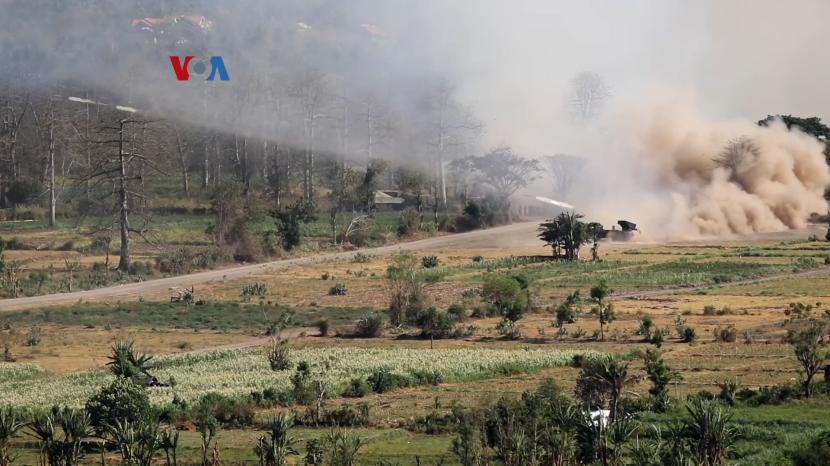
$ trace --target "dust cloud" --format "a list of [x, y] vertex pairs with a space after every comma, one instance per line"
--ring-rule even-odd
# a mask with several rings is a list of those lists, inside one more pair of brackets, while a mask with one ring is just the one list
[[599, 143], [586, 151], [596, 153], [583, 177], [583, 185], [590, 187], [578, 193], [579, 203], [588, 215], [612, 222], [624, 215], [639, 223], [647, 236], [657, 238], [686, 238], [702, 236], [773, 232], [804, 227], [809, 216], [814, 213], [827, 213], [825, 190], [830, 183], [830, 170], [825, 162], [824, 143], [796, 129], [788, 130], [784, 123], [777, 121], [766, 127], [745, 119], [711, 121], [702, 116], [692, 97], [665, 93], [633, 108], [621, 109], [607, 120], [594, 136]]

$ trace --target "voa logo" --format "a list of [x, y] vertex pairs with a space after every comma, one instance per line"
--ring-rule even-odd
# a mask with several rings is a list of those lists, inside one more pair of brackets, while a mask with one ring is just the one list
[[204, 75], [207, 71], [208, 63], [210, 67], [210, 73], [205, 80], [210, 81], [215, 81], [217, 77], [222, 81], [229, 81], [229, 77], [227, 69], [221, 56], [212, 56], [207, 63], [202, 59], [199, 58], [194, 61], [195, 56], [187, 56], [183, 57], [177, 56], [170, 56], [170, 61], [177, 80], [180, 81], [189, 81], [191, 73], [198, 75]]

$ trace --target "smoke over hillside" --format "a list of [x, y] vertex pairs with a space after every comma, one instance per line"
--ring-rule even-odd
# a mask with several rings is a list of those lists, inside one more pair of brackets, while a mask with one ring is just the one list
[[830, 183], [830, 171], [825, 161], [824, 144], [797, 130], [790, 131], [778, 120], [766, 128], [745, 120], [714, 122], [704, 120], [689, 99], [663, 97], [634, 111], [625, 111], [612, 118], [604, 142], [611, 150], [607, 157], [593, 160], [591, 176], [598, 176], [604, 183], [603, 189], [579, 193], [589, 212], [610, 217], [617, 211], [638, 219], [646, 233], [653, 237], [688, 237], [700, 235], [721, 235], [734, 233], [769, 232], [803, 227], [810, 213], [826, 213], [825, 189]]
[[[753, 123], [767, 114], [788, 113], [803, 116], [823, 116], [830, 106], [830, 95], [822, 89], [830, 77], [822, 51], [830, 36], [824, 20], [830, 13], [830, 3], [821, 0], [781, 1], [616, 1], [390, 0], [240, 0], [231, 2], [215, 0], [7, 0], [0, 16], [0, 78], [31, 88], [52, 89], [57, 82], [70, 88], [108, 94], [109, 101], [131, 104], [156, 117], [287, 145], [306, 146], [360, 161], [379, 156], [394, 161], [429, 160], [435, 147], [436, 103], [451, 88], [456, 127], [465, 126], [464, 115], [473, 114], [486, 130], [475, 140], [458, 137], [442, 157], [445, 162], [505, 143], [527, 157], [567, 152], [590, 160], [569, 201], [590, 218], [606, 223], [629, 217], [651, 234], [667, 236], [758, 232], [800, 227], [811, 212], [827, 212], [822, 195], [830, 180], [820, 142], [776, 124], [764, 129]], [[138, 18], [177, 15], [204, 15], [216, 25], [199, 52], [224, 57], [232, 79], [228, 83], [175, 82], [168, 58], [171, 52], [135, 34], [133, 23]], [[587, 70], [597, 73], [609, 87], [604, 114], [591, 121], [575, 121], [567, 106], [572, 77]], [[734, 140], [747, 142], [734, 167], [714, 162]], [[664, 86], [681, 90], [655, 102], [649, 96]], [[697, 106], [678, 96], [690, 91], [699, 96]], [[545, 183], [537, 183], [530, 192], [550, 196]]]

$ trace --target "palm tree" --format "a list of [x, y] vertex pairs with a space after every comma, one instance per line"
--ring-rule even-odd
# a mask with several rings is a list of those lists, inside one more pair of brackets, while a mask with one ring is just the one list
[[124, 377], [128, 378], [142, 375], [146, 375], [150, 365], [149, 364], [153, 356], [136, 352], [134, 349], [134, 342], [131, 338], [127, 340], [118, 340], [112, 347], [112, 352], [107, 365], [112, 373], [119, 377]]
[[332, 466], [352, 466], [356, 465], [356, 458], [358, 450], [363, 446], [362, 442], [359, 436], [355, 435], [350, 435], [341, 430], [337, 430], [329, 433], [327, 437], [327, 442], [330, 446], [330, 457], [329, 464]]
[[719, 466], [726, 465], [728, 453], [736, 440], [736, 431], [730, 422], [732, 415], [716, 402], [698, 398], [686, 405], [689, 417], [683, 421], [685, 436], [689, 438], [701, 465], [706, 466]]
[[22, 418], [19, 412], [10, 407], [6, 408], [0, 407], [0, 466], [10, 466], [14, 459], [11, 455], [9, 448], [9, 444], [11, 440], [24, 425]]
[[166, 466], [177, 466], [177, 452], [179, 440], [179, 431], [172, 427], [168, 427], [161, 432], [160, 439], [160, 447], [165, 451], [166, 461]]
[[582, 245], [587, 242], [590, 236], [586, 224], [579, 220], [584, 218], [581, 214], [577, 214], [573, 212], [563, 212], [553, 220], [541, 224], [539, 229], [540, 233], [538, 237], [548, 245], [553, 248], [554, 255], [571, 261], [579, 259], [579, 251]]
[[44, 463], [50, 466], [74, 466], [78, 464], [83, 456], [82, 441], [93, 433], [89, 415], [83, 410], [75, 410], [68, 408], [53, 407], [50, 411], [44, 413], [36, 414], [29, 426], [31, 436], [37, 439], [41, 446], [41, 451], [44, 458]]
[[288, 466], [288, 456], [294, 455], [298, 455], [298, 451], [294, 447], [296, 440], [288, 434], [289, 429], [294, 425], [294, 416], [287, 413], [281, 413], [270, 421], [267, 436], [261, 436], [255, 451], [260, 459], [260, 464], [264, 466]]
[[156, 453], [162, 446], [162, 436], [159, 430], [159, 424], [155, 419], [145, 418], [134, 423], [126, 420], [118, 421], [112, 426], [108, 426], [108, 434], [111, 439], [119, 448], [124, 464], [139, 466], [150, 466]]

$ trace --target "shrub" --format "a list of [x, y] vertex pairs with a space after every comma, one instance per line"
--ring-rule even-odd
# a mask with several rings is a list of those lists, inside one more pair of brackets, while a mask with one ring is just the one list
[[735, 327], [730, 325], [730, 326], [723, 328], [716, 328], [714, 331], [715, 340], [721, 342], [735, 342], [737, 339], [737, 331]]
[[252, 400], [246, 399], [238, 400], [226, 397], [216, 393], [208, 393], [200, 399], [195, 409], [197, 416], [215, 419], [221, 424], [235, 426], [252, 426], [254, 423], [256, 406]]
[[[152, 265], [153, 264], [149, 262], [137, 261], [132, 261], [128, 270], [128, 274], [135, 276], [148, 276], [153, 275], [154, 271]], [[106, 267], [106, 265], [103, 266]]]
[[[480, 263], [484, 261], [484, 257], [480, 255], [475, 255], [477, 256], [472, 257], [472, 262], [475, 263]], [[830, 256], [827, 257], [830, 258]]]
[[382, 314], [374, 313], [365, 316], [357, 321], [355, 327], [355, 336], [362, 338], [376, 338], [381, 336], [384, 326], [384, 322], [385, 320]]
[[288, 370], [291, 366], [290, 350], [286, 340], [280, 341], [278, 342], [275, 340], [267, 355], [270, 367], [272, 371], [281, 371]]
[[528, 309], [530, 304], [530, 296], [526, 286], [523, 287], [521, 282], [515, 278], [502, 275], [490, 274], [485, 277], [482, 289], [482, 296], [484, 300], [492, 305], [498, 312], [502, 316], [511, 321], [516, 321], [520, 319]]
[[247, 284], [242, 287], [241, 296], [245, 302], [250, 301], [253, 297], [257, 297], [264, 298], [267, 293], [267, 286], [263, 283], [256, 282], [251, 284]]
[[461, 304], [456, 303], [451, 305], [447, 308], [446, 313], [454, 318], [458, 322], [462, 322], [467, 319], [466, 311], [465, 307]]
[[664, 341], [664, 336], [665, 332], [663, 330], [659, 329], [654, 331], [650, 338], [650, 343], [658, 347], [659, 348], [661, 347]]
[[420, 230], [420, 214], [416, 209], [408, 208], [401, 212], [398, 221], [398, 226], [397, 231], [399, 236], [411, 236]]
[[713, 316], [717, 314], [717, 310], [715, 306], [711, 305], [706, 305], [703, 310], [703, 315], [706, 316]]
[[421, 312], [416, 319], [416, 324], [421, 330], [421, 336], [425, 338], [435, 338], [437, 339], [448, 338], [454, 335], [457, 319], [448, 313], [440, 312], [436, 308], [433, 307]]
[[639, 326], [635, 333], [637, 335], [643, 336], [646, 340], [650, 339], [653, 325], [653, 320], [652, 316], [648, 314], [643, 314], [640, 318]]
[[336, 283], [334, 286], [329, 289], [329, 295], [334, 296], [343, 296], [347, 294], [348, 290], [345, 284], [341, 283]]
[[687, 326], [683, 328], [681, 339], [685, 343], [693, 343], [696, 339], [696, 330], [692, 327]]
[[328, 335], [329, 331], [330, 323], [328, 319], [323, 317], [318, 319], [315, 324], [318, 329], [320, 336], [324, 337]]
[[42, 340], [42, 331], [40, 327], [36, 326], [32, 326], [28, 335], [26, 339], [26, 346], [32, 347], [39, 346]]
[[362, 252], [358, 252], [352, 257], [352, 262], [357, 263], [369, 263], [371, 260], [371, 256]]
[[424, 309], [425, 303], [424, 281], [417, 269], [417, 258], [409, 254], [401, 254], [393, 257], [392, 262], [387, 268], [386, 279], [390, 299], [389, 312], [391, 322], [394, 327], [414, 320], [420, 311]]
[[556, 306], [555, 311], [556, 318], [555, 325], [560, 328], [563, 328], [564, 324], [569, 323], [574, 323], [578, 320], [580, 311], [579, 306], [581, 299], [578, 290], [569, 295], [566, 300]]
[[361, 398], [367, 395], [372, 389], [369, 384], [365, 379], [361, 378], [353, 378], [349, 383], [347, 389], [343, 393], [343, 397], [356, 398]]
[[519, 327], [516, 322], [505, 318], [498, 324], [497, 329], [498, 333], [504, 338], [508, 340], [517, 340], [523, 338]]
[[795, 466], [819, 466], [826, 465], [830, 456], [830, 431], [824, 431], [814, 438], [804, 447], [797, 449], [789, 454]]
[[103, 388], [86, 402], [85, 408], [90, 417], [91, 423], [98, 433], [103, 433], [108, 426], [113, 426], [118, 422], [136, 422], [145, 417], [150, 411], [150, 401], [145, 389], [133, 383], [131, 379], [118, 377], [108, 386]]
[[430, 255], [432, 256], [424, 256], [421, 261], [423, 267], [429, 269], [438, 267], [440, 263], [438, 257], [434, 255]]
[[394, 389], [407, 387], [410, 385], [409, 380], [405, 377], [394, 373], [388, 368], [384, 367], [382, 368], [376, 369], [368, 376], [368, 383], [371, 387], [373, 392], [378, 393], [385, 393]]

